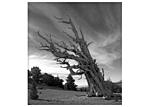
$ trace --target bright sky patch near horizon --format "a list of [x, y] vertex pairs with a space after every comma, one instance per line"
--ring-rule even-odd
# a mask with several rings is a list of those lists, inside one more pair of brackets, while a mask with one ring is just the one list
[[[67, 27], [61, 24], [54, 18], [55, 16], [60, 17], [67, 18], [67, 15], [71, 17], [78, 27], [82, 28], [85, 38], [88, 42], [92, 41], [94, 43], [89, 46], [90, 54], [96, 59], [99, 66], [101, 68], [103, 67], [105, 71], [105, 77], [106, 79], [110, 78], [113, 82], [120, 81], [122, 78], [122, 7], [121, 3], [113, 2], [115, 3], [58, 3], [39, 3], [33, 2], [28, 4], [28, 26], [29, 30], [28, 35], [29, 69], [34, 66], [38, 66], [42, 71], [43, 72], [47, 72], [59, 77], [65, 80], [69, 73], [66, 69], [62, 68], [53, 60], [54, 56], [50, 53], [43, 51], [39, 50], [40, 44], [40, 42], [37, 36], [36, 32], [39, 31], [44, 34], [51, 34], [55, 35], [55, 40], [60, 41], [67, 41], [67, 39], [62, 33], [63, 30], [67, 31]], [[82, 86], [87, 84], [85, 79], [78, 80], [79, 76], [74, 76], [77, 85]]]

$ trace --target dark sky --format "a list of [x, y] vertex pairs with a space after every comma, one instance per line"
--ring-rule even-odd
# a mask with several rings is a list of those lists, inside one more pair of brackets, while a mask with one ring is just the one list
[[[62, 40], [67, 40], [63, 34], [62, 35], [62, 31], [68, 31], [66, 26], [63, 26], [65, 25], [59, 23], [54, 17], [54, 16], [66, 18], [67, 20], [67, 15], [71, 17], [78, 27], [82, 28], [84, 34], [87, 41], [91, 41], [95, 42], [89, 47], [91, 53], [94, 58], [96, 58], [100, 68], [104, 67], [106, 75], [106, 79], [107, 78], [111, 77], [112, 81], [117, 81], [121, 80], [122, 76], [122, 30], [122, 7], [121, 3], [117, 2], [109, 3], [40, 3], [32, 2], [34, 3], [29, 3], [28, 7], [29, 35], [29, 66], [41, 66], [39, 67], [45, 66], [43, 67], [44, 71], [49, 70], [49, 72], [56, 73], [55, 70], [58, 71], [57, 69], [52, 69], [58, 67], [53, 60], [53, 56], [49, 53], [44, 52], [38, 50], [39, 46], [39, 40], [35, 32], [39, 31], [44, 34], [48, 33], [54, 34], [57, 41]], [[63, 74], [63, 72], [59, 73], [57, 74]]]

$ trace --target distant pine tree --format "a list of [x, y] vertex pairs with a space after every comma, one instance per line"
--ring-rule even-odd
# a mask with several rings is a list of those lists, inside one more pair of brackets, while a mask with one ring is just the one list
[[74, 83], [75, 81], [71, 75], [69, 74], [66, 80], [67, 82], [65, 84], [65, 89], [70, 90], [75, 90], [76, 92], [77, 88], [76, 90], [77, 85]]

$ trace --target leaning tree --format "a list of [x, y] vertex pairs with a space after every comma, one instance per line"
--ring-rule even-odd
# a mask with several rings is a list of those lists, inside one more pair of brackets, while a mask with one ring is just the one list
[[[39, 43], [41, 44], [40, 49], [43, 50], [50, 52], [55, 56], [55, 59], [59, 64], [66, 65], [61, 67], [65, 68], [70, 71], [70, 74], [73, 75], [80, 75], [82, 76], [84, 74], [86, 78], [89, 88], [88, 96], [111, 96], [112, 93], [111, 90], [106, 88], [104, 84], [104, 73], [102, 69], [102, 72], [101, 72], [96, 62], [96, 59], [93, 59], [88, 48], [88, 47], [91, 43], [90, 41], [88, 44], [84, 37], [84, 35], [81, 29], [76, 27], [74, 23], [70, 17], [68, 20], [64, 20], [63, 18], [55, 18], [61, 23], [66, 24], [71, 31], [73, 35], [70, 34], [64, 31], [63, 33], [68, 37], [69, 41], [70, 42], [66, 42], [62, 41], [58, 43], [53, 39], [51, 34], [47, 36], [42, 35], [40, 32], [37, 32], [40, 39], [42, 39], [43, 42]], [[69, 62], [72, 60], [78, 63], [77, 64], [73, 64]]]

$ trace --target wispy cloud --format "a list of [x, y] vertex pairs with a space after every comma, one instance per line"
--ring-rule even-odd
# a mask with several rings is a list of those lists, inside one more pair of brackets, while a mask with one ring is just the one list
[[61, 32], [67, 28], [62, 24], [58, 23], [58, 22], [54, 17], [54, 16], [67, 18], [67, 15], [71, 16], [78, 27], [80, 26], [83, 30], [85, 37], [88, 42], [93, 41], [94, 43], [89, 46], [90, 51], [92, 55], [97, 61], [101, 68], [104, 65], [106, 72], [112, 72], [106, 75], [117, 75], [120, 79], [121, 75], [121, 64], [118, 63], [119, 62], [121, 63], [122, 59], [122, 48], [121, 43], [122, 45], [121, 22], [121, 4], [119, 3], [65, 3], [29, 3], [29, 64], [30, 66], [37, 65], [41, 66], [44, 71], [48, 70], [55, 71], [55, 72], [52, 73], [56, 73], [56, 71], [62, 71], [64, 70], [64, 74], [69, 73], [64, 69], [63, 69], [59, 68], [59, 65], [56, 65], [55, 61], [53, 61], [54, 58], [52, 54], [43, 51], [39, 51], [38, 46], [39, 48], [39, 40], [35, 32], [40, 31], [44, 33], [50, 33], [55, 34], [55, 38], [57, 41], [66, 40], [67, 40], [65, 36]]

